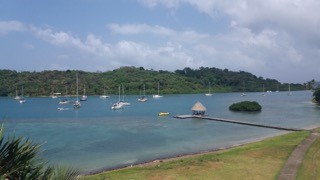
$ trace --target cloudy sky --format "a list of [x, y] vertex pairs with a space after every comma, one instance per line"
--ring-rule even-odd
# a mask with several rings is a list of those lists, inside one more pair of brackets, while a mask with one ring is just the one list
[[124, 66], [141, 66], [148, 69], [172, 71], [186, 67], [194, 68], [205, 67], [214, 67], [236, 71], [247, 71], [261, 77], [276, 79], [282, 82], [302, 83], [313, 79], [320, 80], [320, 0], [269, 0], [265, 1], [249, 0], [104, 0], [57, 0], [51, 1], [35, 0], [31, 1], [11, 0], [0, 0], [0, 69], [23, 70], [31, 71], [76, 69], [95, 72], [112, 70]]

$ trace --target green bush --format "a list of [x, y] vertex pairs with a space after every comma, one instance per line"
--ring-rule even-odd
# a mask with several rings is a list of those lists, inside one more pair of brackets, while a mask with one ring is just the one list
[[316, 89], [314, 93], [313, 92], [314, 101], [319, 104], [320, 104], [320, 88]]
[[236, 111], [261, 111], [262, 108], [260, 104], [255, 101], [244, 101], [236, 103], [235, 103], [230, 106], [229, 105], [229, 110]]

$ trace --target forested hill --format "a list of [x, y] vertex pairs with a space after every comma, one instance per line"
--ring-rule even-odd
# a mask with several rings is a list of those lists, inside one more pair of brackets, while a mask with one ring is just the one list
[[[212, 92], [240, 92], [244, 89], [246, 92], [261, 91], [264, 85], [265, 90], [277, 91], [275, 90], [288, 91], [288, 84], [282, 84], [273, 79], [265, 79], [244, 71], [236, 72], [212, 68], [202, 67], [198, 69], [194, 69], [186, 68], [182, 70], [176, 70], [176, 72], [147, 70], [143, 68], [129, 67], [122, 67], [113, 71], [101, 72], [88, 72], [71, 70], [63, 71], [21, 72], [6, 70], [0, 70], [0, 96], [15, 96], [17, 87], [19, 95], [23, 86], [25, 96], [48, 96], [54, 92], [72, 95], [76, 94], [76, 73], [78, 73], [79, 79], [79, 94], [83, 94], [83, 89], [86, 89], [86, 95], [102, 95], [105, 87], [107, 94], [117, 94], [119, 85], [124, 85], [126, 94], [138, 94], [144, 83], [146, 87], [146, 94], [153, 94], [157, 93], [157, 83], [160, 82], [160, 90], [161, 94], [175, 94], [198, 93], [203, 93], [208, 92], [209, 82], [211, 85]], [[304, 90], [306, 87], [301, 84], [291, 84], [291, 90]]]

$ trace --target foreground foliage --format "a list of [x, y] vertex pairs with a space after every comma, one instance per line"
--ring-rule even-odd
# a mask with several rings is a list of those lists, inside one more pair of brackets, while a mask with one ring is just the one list
[[153, 180], [162, 179], [269, 179], [276, 179], [289, 156], [296, 146], [309, 135], [309, 132], [304, 131], [302, 132], [296, 132], [268, 139], [258, 142], [226, 150], [174, 160], [163, 162], [157, 162], [147, 166], [140, 166], [107, 172], [91, 176], [88, 176], [84, 179], [155, 179]]
[[24, 139], [23, 137], [14, 137], [5, 139], [3, 135], [3, 126], [0, 129], [0, 179], [9, 179], [7, 180], [16, 179], [45, 179], [47, 180], [62, 179], [66, 180], [71, 179], [76, 179], [80, 172], [77, 170], [63, 166], [49, 167], [46, 166], [45, 162], [40, 159], [39, 156], [40, 145], [34, 144], [28, 139]]
[[243, 101], [241, 102], [235, 103], [230, 106], [229, 105], [229, 110], [236, 111], [261, 111], [262, 107], [261, 106], [258, 102], [254, 101]]

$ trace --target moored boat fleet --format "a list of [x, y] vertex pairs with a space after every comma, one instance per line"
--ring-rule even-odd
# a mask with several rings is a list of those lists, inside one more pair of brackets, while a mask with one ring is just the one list
[[[86, 94], [86, 90], [84, 87], [83, 91], [83, 95], [79, 99], [79, 83], [78, 72], [76, 75], [76, 97], [74, 101], [70, 100], [70, 96], [68, 95], [67, 90], [64, 96], [62, 96], [62, 93], [56, 92], [49, 96], [53, 99], [59, 99], [59, 105], [65, 105], [73, 103], [73, 108], [58, 107], [58, 110], [62, 110], [77, 109], [81, 108], [81, 101], [87, 101], [88, 97]], [[125, 91], [124, 93], [125, 88], [124, 85], [119, 85], [118, 90], [118, 101], [112, 104], [111, 109], [113, 110], [117, 110], [122, 109], [126, 106], [130, 106], [132, 104], [129, 102], [125, 101]], [[148, 100], [147, 96], [146, 95], [146, 87], [144, 83], [143, 85], [143, 89], [142, 91], [140, 87], [140, 95], [138, 99], [136, 100], [139, 102], [147, 102]], [[28, 101], [24, 98], [23, 91], [23, 85], [21, 88], [21, 95], [18, 95], [18, 89], [16, 86], [16, 96], [13, 98], [22, 104], [27, 102]], [[160, 93], [160, 84], [158, 81], [157, 94], [152, 95], [153, 99], [158, 99], [163, 97]], [[110, 97], [106, 93], [106, 89], [104, 85], [104, 91], [103, 95], [99, 95], [101, 99], [106, 99]], [[209, 97], [213, 95], [211, 91], [211, 83], [209, 83], [209, 92], [204, 95]], [[262, 96], [266, 96], [265, 92], [267, 93], [271, 93], [271, 91], [265, 91], [265, 88], [263, 84], [262, 92]], [[169, 112], [161, 112], [157, 115], [160, 116], [165, 116], [169, 115]], [[243, 82], [243, 91], [240, 96], [246, 96], [245, 91], [245, 85]], [[291, 96], [292, 94], [290, 87], [290, 83], [288, 89], [288, 96]], [[279, 92], [279, 90], [278, 90], [274, 92]], [[122, 96], [121, 94], [122, 91]]]

